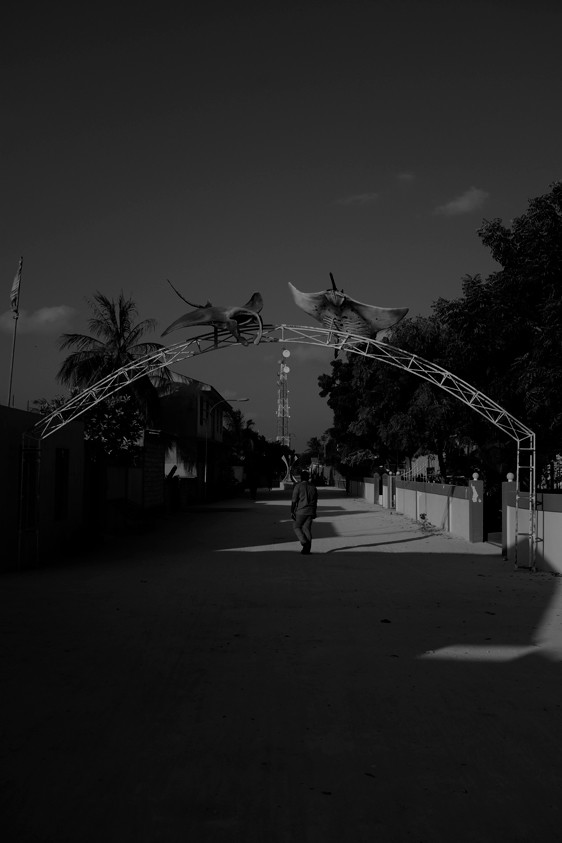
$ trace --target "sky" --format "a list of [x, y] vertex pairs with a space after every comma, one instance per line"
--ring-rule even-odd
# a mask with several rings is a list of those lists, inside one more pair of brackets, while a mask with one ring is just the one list
[[[460, 296], [462, 276], [498, 269], [476, 234], [483, 220], [499, 217], [507, 224], [562, 176], [559, 43], [562, 5], [554, 0], [400, 0], [287, 2], [220, 2], [196, 4], [20, 4], [5, 16], [2, 37], [1, 227], [0, 272], [6, 293], [0, 299], [0, 347], [5, 383], [0, 385], [0, 402], [7, 403], [13, 328], [9, 291], [21, 255], [24, 259], [13, 381], [14, 406], [24, 408], [36, 399], [65, 393], [55, 378], [64, 356], [57, 348], [62, 332], [88, 333], [88, 300], [97, 290], [116, 300], [121, 290], [136, 302], [140, 319], [155, 318], [158, 326], [152, 339], [168, 344], [182, 340], [181, 332], [159, 338], [162, 331], [189, 308], [171, 291], [166, 278], [191, 302], [241, 306], [258, 290], [264, 298], [263, 320], [272, 324], [314, 325], [294, 304], [287, 283], [307, 293], [330, 288], [329, 272], [354, 299], [384, 307], [409, 307], [411, 316], [430, 314], [433, 300]], [[265, 345], [224, 349], [178, 365], [178, 372], [212, 384], [226, 398], [249, 397], [242, 410], [264, 436], [275, 439], [280, 346]], [[331, 370], [332, 350], [292, 344], [288, 381], [292, 446], [298, 451], [332, 425], [332, 414], [317, 388], [318, 375]]]

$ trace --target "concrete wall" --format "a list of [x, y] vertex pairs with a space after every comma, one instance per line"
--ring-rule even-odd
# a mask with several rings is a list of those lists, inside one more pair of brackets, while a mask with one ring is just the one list
[[165, 447], [159, 436], [146, 431], [144, 439], [142, 480], [142, 502], [143, 508], [148, 509], [160, 508], [164, 506], [165, 502]]
[[456, 486], [448, 484], [440, 484], [406, 481], [396, 478], [396, 511], [414, 520], [420, 520], [420, 514], [425, 513], [427, 522], [435, 527], [465, 539], [470, 542], [484, 542], [483, 521], [483, 482], [471, 480], [469, 486]]
[[[40, 509], [40, 532], [41, 540], [40, 549], [43, 560], [54, 557], [59, 553], [63, 554], [72, 553], [76, 541], [82, 541], [81, 531], [83, 526], [84, 481], [84, 443], [83, 424], [81, 420], [69, 424], [41, 442]], [[61, 450], [67, 450], [69, 455], [67, 505], [63, 513], [56, 513], [56, 463], [57, 453]]]
[[396, 476], [387, 474], [382, 476], [382, 493], [379, 499], [380, 504], [385, 508], [390, 509], [394, 509], [396, 506]]
[[2, 552], [0, 556], [0, 569], [12, 569], [56, 559], [72, 550], [83, 527], [84, 443], [82, 422], [78, 420], [67, 425], [40, 443], [40, 448], [31, 447], [22, 453], [22, 436], [42, 418], [37, 414], [0, 405], [0, 462], [2, 477], [0, 485], [0, 526], [2, 530]]
[[348, 490], [350, 495], [354, 497], [364, 498], [368, 503], [379, 503], [378, 486], [378, 481], [375, 482], [375, 478], [371, 477], [367, 477], [360, 480], [356, 479], [350, 480]]
[[122, 519], [124, 508], [131, 507], [140, 510], [152, 510], [162, 508], [166, 505], [165, 483], [165, 446], [159, 434], [155, 434], [145, 431], [142, 453], [142, 462], [136, 465], [131, 465], [108, 462], [106, 469], [106, 487], [105, 492], [107, 519], [109, 524]]
[[364, 498], [367, 502], [379, 505], [383, 505], [387, 508], [391, 508], [390, 500], [394, 501], [394, 486], [389, 486], [389, 479], [388, 475], [380, 475], [376, 473], [371, 477], [365, 477], [359, 480], [355, 479], [349, 481], [348, 491], [352, 496]]
[[[537, 496], [537, 539], [535, 559], [535, 565], [538, 570], [562, 573], [562, 495], [538, 491]], [[505, 552], [508, 560], [515, 562], [516, 521], [515, 516], [515, 483], [503, 483], [503, 507], [506, 527], [504, 534]], [[519, 533], [529, 533], [528, 493], [521, 492], [520, 496], [517, 527]], [[519, 535], [517, 547], [517, 567], [526, 567], [530, 566], [529, 553], [529, 539], [524, 535]]]
[[[401, 513], [414, 520], [417, 520], [418, 512], [418, 494], [415, 488], [410, 488], [413, 484], [406, 484], [397, 480], [396, 485], [396, 511]], [[419, 511], [425, 512], [426, 508], [424, 504]]]
[[382, 495], [378, 495], [379, 485], [379, 478], [376, 474], [374, 478], [364, 478], [350, 481], [349, 492], [352, 496], [364, 498], [368, 503], [377, 503], [387, 508], [391, 508], [394, 501], [396, 511], [411, 519], [420, 521], [420, 515], [424, 513], [428, 523], [439, 529], [465, 539], [472, 543], [484, 541], [483, 515], [483, 501], [484, 485], [482, 481], [471, 480], [469, 486], [461, 486], [420, 482], [404, 481], [392, 475], [382, 475]]
[[373, 504], [378, 503], [378, 487], [375, 483], [374, 478], [363, 478], [364, 491], [363, 496], [367, 502]]

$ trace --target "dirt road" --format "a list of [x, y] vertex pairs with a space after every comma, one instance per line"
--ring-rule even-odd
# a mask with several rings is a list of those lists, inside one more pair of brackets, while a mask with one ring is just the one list
[[469, 843], [553, 843], [561, 838], [562, 720], [559, 578], [512, 569], [495, 546], [468, 544], [444, 535], [427, 535], [406, 519], [332, 490], [322, 490], [312, 556], [302, 557], [292, 536], [287, 494], [262, 492], [256, 502], [237, 500], [184, 512], [131, 539], [106, 540], [100, 550], [60, 567], [4, 575], [1, 579], [2, 828], [14, 843], [290, 843]]

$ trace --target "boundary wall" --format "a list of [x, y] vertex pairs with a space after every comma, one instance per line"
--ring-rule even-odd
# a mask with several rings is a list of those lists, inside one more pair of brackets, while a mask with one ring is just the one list
[[[538, 489], [537, 493], [536, 506], [537, 530], [537, 540], [535, 556], [535, 566], [538, 570], [562, 574], [562, 494], [551, 493]], [[510, 561], [515, 561], [515, 482], [504, 482], [502, 486], [503, 554]], [[518, 519], [518, 532], [523, 533], [528, 532], [529, 512], [528, 493], [520, 492]], [[518, 535], [517, 560], [518, 567], [529, 567], [529, 541], [526, 535]]]
[[367, 477], [360, 479], [353, 479], [349, 481], [348, 490], [350, 496], [362, 498], [372, 504], [379, 504], [383, 502], [380, 500], [378, 479], [374, 477]]
[[364, 498], [367, 502], [380, 505], [388, 509], [395, 508], [397, 512], [415, 521], [421, 521], [421, 515], [425, 514], [425, 521], [433, 526], [473, 543], [484, 542], [484, 514], [483, 510], [484, 482], [479, 480], [470, 480], [469, 486], [460, 486], [449, 484], [440, 484], [402, 480], [392, 475], [383, 475], [382, 482], [378, 474], [373, 477], [350, 481], [349, 493], [354, 496]]
[[422, 520], [420, 516], [425, 513], [427, 522], [433, 526], [473, 543], [484, 542], [483, 513], [484, 481], [471, 479], [468, 486], [407, 481], [396, 478], [396, 511], [414, 520]]
[[57, 559], [74, 548], [84, 524], [83, 492], [84, 476], [84, 444], [82, 419], [76, 419], [37, 447], [22, 448], [22, 438], [41, 418], [40, 414], [1, 405], [0, 410], [0, 462], [2, 466], [2, 482], [0, 486], [0, 526], [2, 530], [2, 552], [0, 556], [0, 571], [13, 570]]
[[387, 474], [380, 474], [376, 473], [371, 477], [365, 477], [361, 479], [354, 479], [350, 480], [348, 489], [349, 493], [356, 497], [363, 497], [367, 502], [380, 505], [387, 509], [391, 509], [395, 508], [396, 483], [396, 476]]

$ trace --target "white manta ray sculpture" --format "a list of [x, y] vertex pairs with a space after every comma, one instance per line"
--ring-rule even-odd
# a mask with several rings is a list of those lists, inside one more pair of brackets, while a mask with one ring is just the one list
[[369, 338], [375, 338], [378, 333], [398, 323], [408, 312], [408, 308], [384, 308], [362, 303], [355, 300], [337, 289], [332, 273], [330, 273], [332, 288], [318, 293], [304, 293], [300, 291], [289, 282], [289, 286], [295, 302], [297, 306], [322, 324], [325, 328], [362, 336]]

